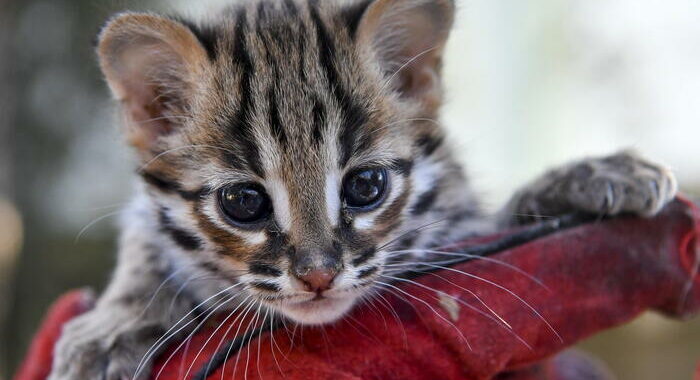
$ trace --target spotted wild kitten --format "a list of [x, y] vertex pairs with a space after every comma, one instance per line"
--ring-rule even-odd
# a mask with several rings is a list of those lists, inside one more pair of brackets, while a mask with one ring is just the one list
[[336, 321], [401, 267], [387, 263], [413, 263], [434, 258], [425, 249], [527, 220], [529, 215], [554, 215], [576, 211], [613, 215], [625, 212], [647, 216], [657, 213], [677, 190], [670, 172], [627, 151], [605, 158], [584, 160], [552, 171], [522, 190], [498, 216], [488, 217], [481, 210], [436, 118], [441, 101], [441, 58], [455, 12], [453, 0], [378, 0], [372, 1], [252, 0], [239, 2], [203, 23], [142, 13], [122, 13], [110, 20], [99, 35], [98, 55], [104, 75], [123, 112], [126, 137], [141, 158], [140, 185], [123, 221], [118, 264], [114, 277], [92, 311], [68, 323], [58, 345], [50, 380], [146, 378], [150, 361], [166, 344], [189, 333], [197, 325], [195, 315], [202, 311], [269, 310], [299, 324], [321, 324]]

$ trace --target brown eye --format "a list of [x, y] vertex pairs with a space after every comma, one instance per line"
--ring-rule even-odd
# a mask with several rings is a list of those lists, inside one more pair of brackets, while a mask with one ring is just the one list
[[219, 192], [219, 204], [222, 211], [230, 220], [236, 224], [253, 224], [261, 221], [267, 218], [270, 214], [272, 210], [271, 203], [269, 198], [262, 186], [255, 184], [239, 184], [222, 188]]
[[358, 169], [348, 174], [345, 178], [343, 184], [343, 196], [346, 203], [349, 207], [358, 209], [361, 211], [368, 211], [374, 208], [380, 204], [384, 197], [387, 185], [387, 174], [385, 169], [381, 168], [370, 168], [366, 169]]

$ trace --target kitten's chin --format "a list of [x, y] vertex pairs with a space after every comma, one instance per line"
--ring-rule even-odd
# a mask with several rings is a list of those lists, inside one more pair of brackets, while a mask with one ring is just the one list
[[291, 304], [279, 305], [274, 307], [277, 311], [289, 318], [299, 323], [309, 325], [318, 325], [331, 323], [343, 317], [351, 309], [355, 302], [355, 297], [344, 297], [342, 298], [328, 298], [312, 301], [308, 301]]

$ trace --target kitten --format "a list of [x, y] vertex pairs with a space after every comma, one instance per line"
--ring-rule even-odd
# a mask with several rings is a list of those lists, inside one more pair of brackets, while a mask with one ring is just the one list
[[155, 344], [169, 329], [178, 339], [190, 329], [172, 329], [194, 320], [194, 310], [268, 310], [301, 324], [327, 324], [343, 317], [362, 296], [367, 296], [382, 277], [396, 272], [387, 263], [410, 263], [432, 259], [425, 249], [526, 221], [537, 215], [555, 215], [576, 211], [613, 215], [626, 212], [650, 217], [675, 195], [676, 184], [670, 172], [629, 152], [574, 163], [550, 172], [517, 194], [498, 216], [483, 214], [436, 118], [441, 101], [440, 61], [456, 8], [452, 0], [387, 0], [340, 2], [313, 0], [253, 0], [240, 2], [202, 24], [150, 14], [123, 13], [110, 20], [99, 36], [98, 54], [103, 73], [124, 114], [125, 135], [140, 157], [140, 188], [123, 221], [118, 265], [111, 283], [90, 312], [68, 323], [57, 346], [51, 380], [133, 378], [142, 359], [137, 379], [148, 375], [150, 359], [169, 341]]

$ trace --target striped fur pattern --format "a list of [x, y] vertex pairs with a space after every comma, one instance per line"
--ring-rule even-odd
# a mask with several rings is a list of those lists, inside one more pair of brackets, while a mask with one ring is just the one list
[[[220, 311], [279, 315], [301, 324], [333, 323], [390, 277], [434, 259], [429, 250], [475, 234], [493, 231], [496, 226], [515, 222], [514, 216], [568, 212], [574, 210], [603, 213], [631, 212], [652, 216], [676, 193], [673, 178], [665, 169], [627, 153], [600, 160], [591, 160], [553, 171], [521, 192], [498, 219], [482, 215], [462, 169], [455, 159], [437, 118], [442, 93], [440, 77], [441, 55], [455, 13], [453, 0], [242, 0], [207, 20], [198, 22], [149, 14], [122, 13], [111, 20], [100, 34], [98, 52], [102, 70], [123, 111], [126, 137], [141, 159], [139, 191], [125, 215], [117, 271], [94, 310], [70, 322], [56, 348], [56, 360], [49, 380], [146, 378], [152, 358], [171, 340], [195, 330], [200, 317]], [[221, 188], [252, 183], [269, 195], [271, 215], [255, 225], [232, 224], [221, 209]], [[350, 207], [342, 189], [346, 177], [357, 169], [380, 168], [388, 178], [383, 196], [375, 208], [363, 210]], [[336, 275], [323, 292], [309, 290], [298, 275], [298, 267], [331, 267]]]
[[[382, 271], [390, 250], [438, 245], [473, 232], [464, 226], [479, 214], [461, 168], [455, 161], [435, 119], [437, 108], [420, 96], [409, 98], [397, 91], [398, 85], [387, 80], [402, 67], [395, 62], [379, 63], [380, 56], [360, 43], [367, 38], [361, 18], [372, 2], [364, 1], [347, 5], [318, 1], [245, 1], [206, 23], [167, 20], [193, 34], [198, 40], [176, 43], [198, 43], [207, 56], [190, 58], [182, 65], [197, 65], [195, 77], [186, 86], [169, 78], [156, 78], [176, 105], [164, 104], [173, 132], [138, 147], [146, 163], [140, 173], [146, 184], [147, 206], [163, 238], [169, 240], [192, 267], [203, 267], [233, 281], [245, 282], [249, 290], [287, 316], [309, 323], [323, 323], [339, 317]], [[274, 217], [262, 228], [242, 229], [228, 223], [217, 208], [216, 191], [225, 185], [251, 181], [263, 185], [273, 202]], [[307, 300], [288, 270], [291, 260], [322, 260], [327, 256], [338, 257], [342, 270], [328, 293], [329, 306], [305, 314], [305, 306], [296, 311], [294, 302]], [[379, 208], [367, 213], [353, 213], [342, 203], [341, 190], [343, 177], [355, 168], [382, 167], [388, 170], [390, 181], [387, 197]], [[133, 33], [134, 26], [158, 28], [159, 16], [126, 14], [112, 21], [112, 33]], [[446, 0], [439, 5], [447, 11], [438, 21], [449, 24], [453, 5]], [[102, 63], [114, 89], [118, 81], [110, 77], [111, 67]], [[396, 55], [404, 64], [415, 57]], [[403, 7], [420, 7], [422, 2], [413, 1]], [[440, 227], [415, 230], [434, 222]], [[442, 35], [431, 48], [441, 48]], [[149, 140], [140, 136], [131, 141]], [[171, 72], [159, 75], [177, 76]]]

